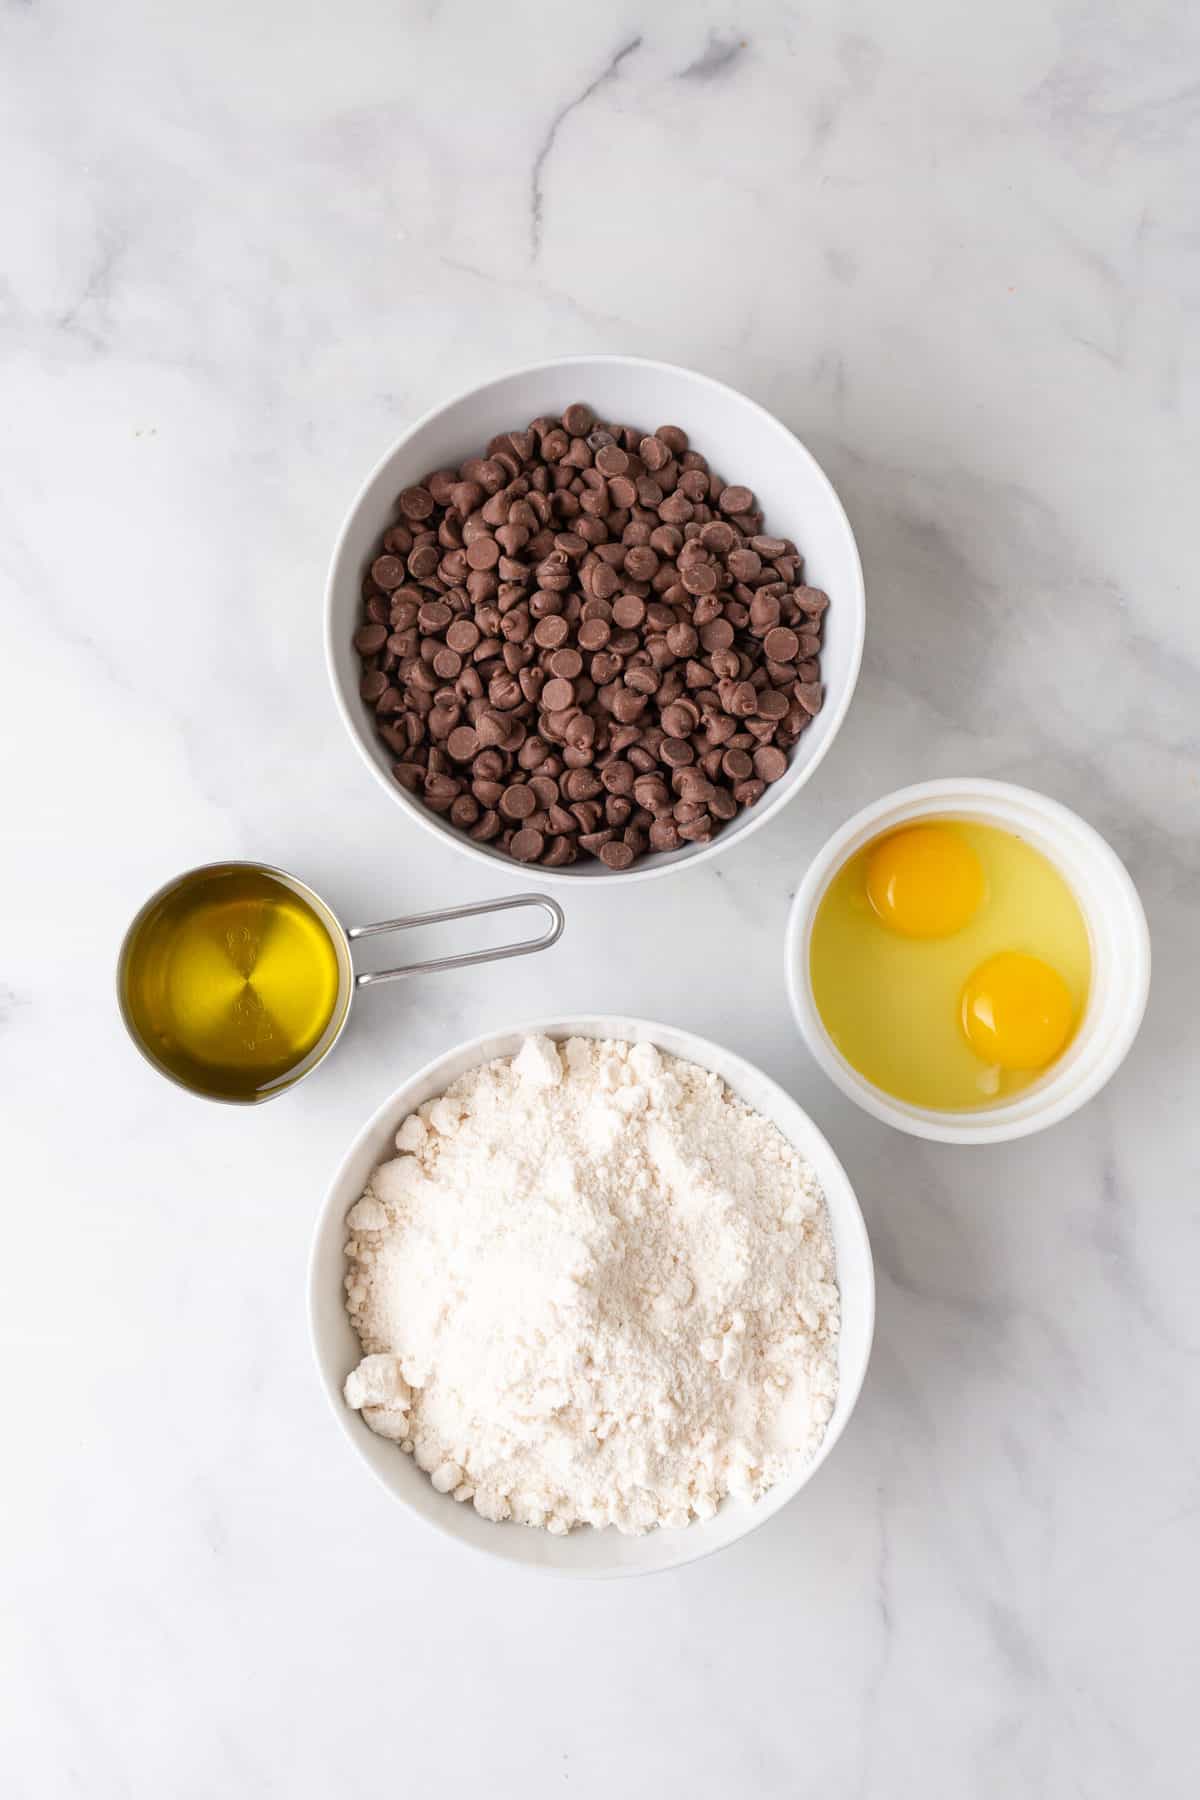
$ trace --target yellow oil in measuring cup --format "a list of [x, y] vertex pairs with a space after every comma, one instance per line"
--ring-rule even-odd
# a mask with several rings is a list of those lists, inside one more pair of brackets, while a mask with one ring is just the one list
[[[139, 910], [124, 939], [118, 961], [118, 997], [124, 1022], [139, 1049], [158, 1070], [193, 1092], [215, 1100], [249, 1104], [279, 1095], [315, 1068], [338, 1040], [356, 991], [446, 969], [466, 968], [538, 952], [556, 944], [565, 924], [561, 906], [544, 894], [522, 894], [412, 914], [346, 929], [317, 894], [284, 871], [253, 863], [223, 863], [198, 868], [165, 885]], [[540, 934], [488, 948], [354, 974], [351, 945], [355, 941], [439, 923], [526, 908], [542, 911], [550, 923]]]
[[254, 866], [236, 865], [200, 869], [186, 876], [154, 901], [134, 928], [123, 957], [120, 976], [122, 1002], [136, 1035], [165, 1072], [196, 1092], [240, 1102], [264, 1098], [305, 1071], [328, 1045], [330, 1029], [340, 1022], [347, 1003], [347, 968], [329, 929], [303, 895], [274, 873]]

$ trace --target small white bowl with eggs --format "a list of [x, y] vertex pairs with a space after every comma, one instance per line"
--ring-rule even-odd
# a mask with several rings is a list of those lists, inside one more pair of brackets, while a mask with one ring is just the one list
[[[1075, 812], [1037, 791], [992, 780], [955, 778], [930, 781], [891, 793], [863, 808], [831, 836], [813, 860], [794, 898], [785, 938], [785, 980], [798, 1027], [816, 1061], [841, 1091], [874, 1117], [911, 1135], [946, 1143], [978, 1145], [1013, 1141], [1062, 1121], [1092, 1098], [1116, 1072], [1136, 1038], [1147, 1003], [1151, 964], [1149, 930], [1133, 880], [1111, 846]], [[943, 818], [974, 820], [1023, 837], [1057, 869], [1072, 890], [1087, 926], [1091, 955], [1091, 980], [1083, 1016], [1066, 1051], [1032, 1084], [1007, 1101], [964, 1111], [939, 1111], [902, 1101], [868, 1081], [840, 1052], [821, 1017], [813, 992], [810, 957], [814, 921], [830, 884], [849, 859], [874, 840], [902, 826]]]

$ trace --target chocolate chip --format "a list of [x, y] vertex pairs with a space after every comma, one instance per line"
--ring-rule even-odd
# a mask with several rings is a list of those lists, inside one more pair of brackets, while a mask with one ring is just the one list
[[718, 572], [710, 562], [697, 560], [690, 563], [681, 575], [682, 584], [690, 595], [701, 596], [713, 593], [718, 586]]
[[658, 691], [661, 685], [661, 677], [651, 664], [636, 665], [626, 670], [624, 676], [625, 685], [640, 694], [650, 695]]
[[731, 551], [726, 562], [729, 570], [737, 582], [750, 583], [758, 576], [761, 570], [761, 559], [755, 551], [746, 547]]
[[784, 663], [794, 661], [799, 654], [800, 640], [796, 633], [787, 627], [775, 627], [767, 632], [763, 641], [763, 647], [766, 655], [776, 662]]
[[371, 567], [371, 577], [381, 589], [391, 590], [397, 588], [404, 582], [406, 571], [405, 564], [396, 555], [387, 554], [377, 558]]
[[660, 718], [665, 733], [672, 737], [686, 739], [696, 727], [700, 718], [699, 708], [690, 701], [678, 700], [664, 707]]
[[808, 587], [799, 587], [794, 590], [793, 600], [799, 610], [809, 616], [819, 618], [829, 606], [829, 597], [821, 590]]
[[601, 781], [606, 791], [611, 794], [628, 795], [633, 793], [636, 777], [632, 764], [618, 759], [607, 764], [601, 772]]
[[699, 536], [699, 542], [710, 552], [724, 556], [734, 549], [737, 542], [737, 535], [732, 526], [725, 521], [710, 521], [702, 526]]
[[551, 675], [561, 678], [569, 682], [575, 680], [583, 671], [583, 658], [575, 648], [567, 647], [552, 652], [546, 659], [546, 665]]
[[634, 545], [626, 551], [624, 569], [626, 576], [634, 580], [650, 582], [659, 569], [659, 555], [648, 543], [643, 545]]
[[439, 558], [437, 548], [431, 544], [423, 544], [415, 547], [410, 553], [407, 560], [407, 567], [410, 574], [417, 579], [423, 579], [432, 575], [438, 566]]
[[562, 418], [564, 429], [574, 437], [585, 437], [594, 424], [595, 416], [592, 410], [585, 402], [573, 403], [565, 409]]
[[426, 487], [418, 485], [404, 490], [399, 497], [399, 509], [406, 519], [413, 521], [424, 521], [435, 511], [435, 499]]
[[611, 702], [611, 712], [623, 724], [628, 724], [640, 719], [645, 710], [647, 703], [646, 697], [638, 694], [627, 688], [621, 688], [613, 696]]
[[611, 635], [611, 628], [607, 620], [599, 618], [588, 618], [583, 620], [578, 631], [578, 641], [582, 649], [589, 651], [601, 650], [608, 642]]
[[700, 641], [704, 649], [709, 652], [729, 650], [734, 641], [734, 626], [726, 619], [722, 617], [714, 619], [703, 627], [700, 633]]
[[693, 626], [682, 621], [672, 626], [666, 635], [668, 647], [676, 657], [683, 658], [691, 656], [699, 646], [699, 636]]
[[446, 742], [446, 749], [451, 758], [459, 762], [469, 762], [476, 757], [479, 747], [479, 739], [477, 733], [470, 726], [458, 726], [449, 733]]
[[601, 784], [598, 778], [589, 768], [581, 767], [569, 769], [562, 782], [562, 790], [570, 802], [581, 802], [589, 800], [601, 791]]
[[430, 634], [440, 632], [446, 628], [451, 619], [450, 607], [439, 601], [428, 601], [421, 605], [418, 615], [418, 623], [422, 631]]
[[507, 723], [498, 711], [490, 707], [484, 707], [475, 719], [475, 727], [480, 745], [486, 747], [499, 746], [507, 732]]
[[591, 596], [601, 600], [609, 600], [620, 591], [620, 581], [613, 568], [605, 562], [600, 561], [591, 572], [589, 583]]
[[542, 856], [545, 845], [545, 841], [542, 832], [534, 828], [526, 827], [515, 833], [509, 846], [511, 855], [518, 860], [526, 862], [536, 861]]
[[694, 509], [693, 503], [678, 490], [663, 500], [658, 509], [658, 515], [665, 524], [680, 526], [692, 520]]
[[499, 810], [505, 818], [515, 821], [527, 819], [537, 808], [537, 799], [531, 788], [523, 784], [513, 784], [504, 789], [499, 801]]
[[466, 550], [466, 560], [471, 569], [481, 571], [489, 570], [498, 563], [500, 556], [500, 547], [494, 538], [489, 535], [474, 538]]
[[643, 623], [646, 610], [644, 602], [637, 596], [630, 594], [623, 594], [613, 603], [613, 620], [623, 631], [634, 631]]
[[767, 724], [777, 724], [785, 718], [790, 706], [789, 696], [779, 688], [765, 687], [759, 690], [756, 711], [760, 720]]
[[533, 631], [534, 642], [540, 647], [549, 649], [564, 644], [569, 636], [570, 628], [567, 620], [562, 615], [552, 614], [538, 620]]
[[664, 468], [671, 459], [671, 451], [665, 442], [655, 434], [641, 438], [639, 445], [639, 454], [648, 471], [655, 472]]
[[707, 801], [713, 790], [712, 782], [698, 769], [693, 767], [685, 767], [674, 772], [673, 786], [681, 798], [686, 801]]
[[549, 754], [548, 746], [541, 737], [534, 735], [525, 739], [520, 748], [517, 759], [520, 767], [528, 771], [534, 770], [544, 762]]
[[446, 631], [446, 642], [449, 647], [463, 655], [470, 653], [480, 641], [481, 633], [478, 626], [472, 620], [461, 618], [451, 621]]
[[765, 783], [769, 783], [779, 780], [787, 770], [787, 759], [783, 751], [772, 745], [765, 745], [754, 751], [753, 762], [754, 770], [759, 779]]
[[448, 812], [453, 801], [460, 791], [458, 782], [450, 776], [431, 772], [426, 774], [424, 785], [424, 796], [426, 804], [436, 811]]
[[595, 467], [606, 477], [619, 477], [625, 475], [630, 466], [628, 454], [614, 443], [600, 447], [595, 456]]
[[562, 414], [491, 438], [483, 455], [432, 473], [403, 492], [362, 586], [362, 612], [353, 642], [363, 664], [360, 689], [391, 755], [395, 781], [473, 837], [521, 860], [564, 868], [582, 853], [620, 870], [644, 853], [704, 842], [787, 771], [787, 753], [822, 705], [819, 659], [825, 593], [802, 585], [802, 559], [790, 539], [765, 534], [752, 490], [720, 479], [675, 425], [648, 434], [599, 421], [583, 401]]
[[754, 595], [749, 607], [749, 627], [754, 634], [765, 639], [779, 623], [781, 611], [779, 598], [772, 594], [767, 594], [760, 591]]

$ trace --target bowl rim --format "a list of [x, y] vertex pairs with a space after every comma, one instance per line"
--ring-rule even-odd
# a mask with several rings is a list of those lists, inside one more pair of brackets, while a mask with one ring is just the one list
[[[784, 975], [794, 1020], [810, 1053], [840, 1091], [873, 1117], [909, 1135], [936, 1142], [974, 1146], [1016, 1141], [1060, 1123], [1092, 1099], [1120, 1067], [1138, 1034], [1148, 1001], [1152, 957], [1149, 930], [1142, 902], [1128, 870], [1108, 841], [1083, 817], [1052, 797], [1021, 785], [987, 778], [954, 777], [933, 779], [894, 790], [863, 806], [831, 834], [813, 857], [792, 901], [784, 934]], [[878, 821], [889, 830], [926, 813], [931, 801], [995, 816], [1002, 826], [1006, 824], [998, 809], [1005, 803], [1026, 806], [1037, 814], [1051, 836], [1070, 836], [1086, 845], [1104, 872], [1097, 878], [1108, 883], [1124, 910], [1130, 935], [1132, 999], [1096, 1068], [1081, 1081], [1051, 1099], [1039, 1110], [1016, 1119], [1002, 1106], [968, 1113], [913, 1107], [888, 1095], [856, 1071], [837, 1050], [814, 1003], [805, 951], [807, 936], [823, 893], [856, 839]]]
[[337, 579], [347, 540], [372, 487], [395, 457], [421, 431], [442, 414], [509, 380], [536, 376], [582, 364], [604, 364], [663, 372], [735, 400], [785, 437], [811, 469], [847, 539], [850, 560], [850, 592], [838, 598], [839, 612], [854, 613], [850, 662], [842, 691], [828, 706], [829, 725], [825, 737], [794, 782], [782, 781], [744, 815], [735, 832], [719, 831], [710, 844], [649, 859], [645, 865], [600, 876], [535, 866], [540, 879], [569, 888], [588, 881], [635, 883], [658, 879], [700, 866], [751, 835], [772, 818], [810, 781], [840, 733], [857, 687], [865, 644], [866, 596], [861, 557], [851, 522], [832, 482], [812, 452], [780, 418], [740, 390], [707, 374], [659, 359], [610, 353], [594, 355], [581, 353], [515, 366], [460, 390], [426, 410], [397, 437], [359, 485], [335, 539], [325, 581], [323, 635], [326, 670], [337, 710], [357, 753], [381, 789], [429, 834], [485, 867], [525, 879], [529, 865], [508, 865], [509, 859], [478, 845], [458, 830], [440, 829], [431, 814], [386, 776], [370, 752], [337, 672], [335, 625]]
[[[378, 1485], [420, 1523], [485, 1558], [546, 1576], [585, 1580], [603, 1580], [660, 1573], [706, 1559], [756, 1531], [805, 1488], [832, 1453], [854, 1415], [870, 1365], [876, 1322], [876, 1277], [870, 1237], [857, 1193], [836, 1151], [812, 1117], [786, 1089], [742, 1055], [685, 1028], [630, 1015], [576, 1013], [549, 1016], [489, 1030], [446, 1049], [412, 1072], [373, 1112], [354, 1135], [329, 1182], [312, 1227], [306, 1273], [306, 1313], [310, 1343], [319, 1383], [340, 1431], [360, 1466], [365, 1466]], [[745, 1066], [804, 1120], [823, 1163], [822, 1189], [826, 1173], [840, 1184], [847, 1233], [855, 1240], [864, 1275], [858, 1290], [865, 1328], [861, 1359], [845, 1380], [839, 1352], [838, 1406], [814, 1455], [752, 1505], [742, 1506], [742, 1528], [722, 1542], [708, 1542], [701, 1521], [687, 1526], [682, 1534], [695, 1545], [648, 1566], [572, 1567], [549, 1562], [530, 1562], [496, 1546], [475, 1542], [454, 1528], [455, 1508], [446, 1515], [420, 1513], [368, 1458], [359, 1437], [363, 1422], [345, 1405], [340, 1382], [330, 1366], [317, 1313], [324, 1290], [319, 1265], [325, 1237], [345, 1202], [340, 1196], [347, 1170], [374, 1134], [404, 1111], [401, 1096], [433, 1078], [442, 1065], [471, 1054], [477, 1059], [468, 1068], [506, 1053], [486, 1049], [498, 1039], [547, 1034], [559, 1041], [572, 1035], [625, 1038], [634, 1030], [658, 1045], [662, 1033], [682, 1039], [719, 1060]], [[666, 1051], [688, 1061], [688, 1054]]]

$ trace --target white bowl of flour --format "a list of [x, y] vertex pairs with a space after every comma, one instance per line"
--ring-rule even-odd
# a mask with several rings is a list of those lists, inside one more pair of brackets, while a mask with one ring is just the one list
[[873, 1265], [863, 1219], [842, 1165], [808, 1116], [759, 1070], [718, 1046], [672, 1027], [619, 1016], [548, 1019], [461, 1045], [414, 1075], [368, 1121], [341, 1165], [318, 1220], [310, 1266], [310, 1320], [318, 1368], [335, 1416], [355, 1449], [387, 1489], [435, 1526], [490, 1554], [536, 1568], [582, 1576], [629, 1574], [673, 1567], [723, 1547], [770, 1517], [808, 1481], [836, 1444], [856, 1402], [869, 1356], [874, 1314]]

